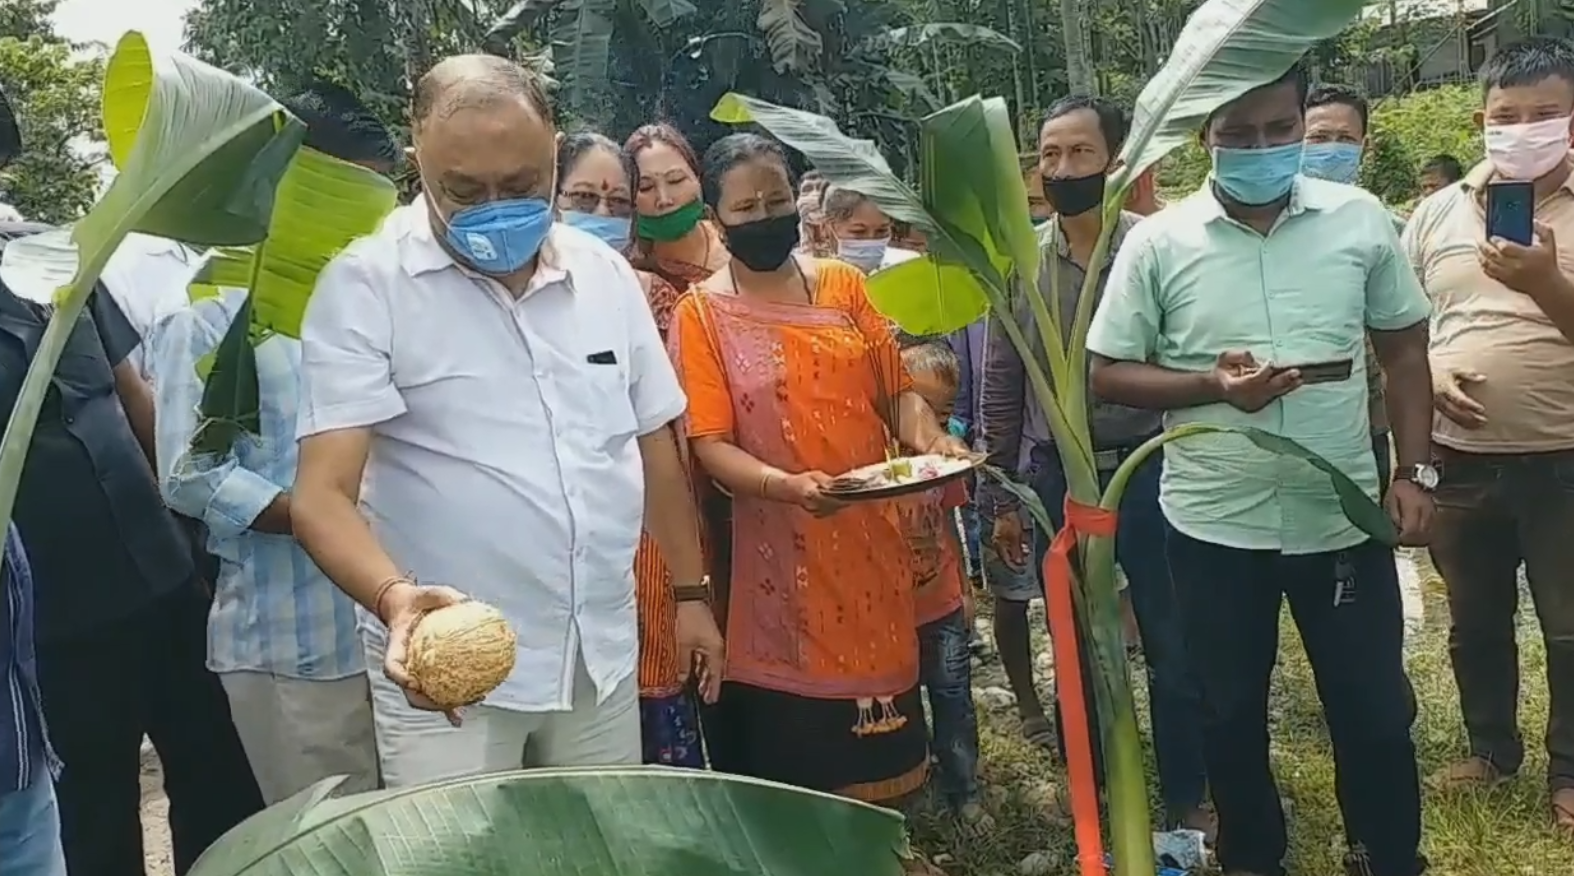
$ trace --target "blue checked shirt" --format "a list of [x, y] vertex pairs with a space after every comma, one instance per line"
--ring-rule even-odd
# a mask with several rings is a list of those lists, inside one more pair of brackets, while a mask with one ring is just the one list
[[56, 766], [55, 756], [48, 743], [37, 682], [33, 635], [33, 580], [17, 529], [13, 523], [7, 531], [3, 566], [0, 570], [0, 795], [28, 788], [37, 777], [34, 773], [40, 763]]
[[197, 427], [204, 384], [198, 373], [198, 362], [216, 347], [245, 299], [243, 291], [230, 291], [221, 297], [205, 299], [166, 318], [155, 330], [149, 353], [150, 372], [157, 385], [157, 452], [161, 491], [172, 509], [205, 523], [209, 531], [208, 550], [221, 561], [208, 627], [208, 667], [215, 672], [258, 671], [298, 679], [329, 680], [348, 677], [365, 670], [352, 602], [321, 571], [291, 536], [253, 531], [250, 524], [293, 482], [297, 464], [296, 427], [300, 342], [281, 336], [268, 337], [256, 349], [259, 376], [261, 436], [243, 435], [225, 456], [193, 456], [188, 449]]

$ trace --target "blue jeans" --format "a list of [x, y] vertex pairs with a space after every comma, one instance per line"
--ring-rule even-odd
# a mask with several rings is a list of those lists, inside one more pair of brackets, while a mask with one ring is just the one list
[[[1205, 800], [1207, 780], [1203, 749], [1201, 691], [1188, 657], [1183, 628], [1165, 550], [1166, 525], [1158, 501], [1162, 456], [1152, 456], [1130, 478], [1120, 506], [1115, 544], [1116, 558], [1126, 574], [1147, 668], [1153, 737], [1162, 797], [1172, 818], [1198, 806]], [[1034, 447], [1029, 478], [1058, 530], [1062, 523], [1066, 483], [1060, 459], [1052, 446]], [[1038, 562], [1041, 567], [1052, 535], [1041, 533], [1034, 539]], [[1100, 472], [1101, 485], [1106, 486], [1113, 472]], [[1085, 672], [1091, 663], [1084, 657]]]
[[59, 814], [56, 803], [53, 782], [41, 758], [36, 758], [31, 787], [15, 792], [0, 794], [0, 870], [7, 876], [66, 876], [66, 866], [61, 841]]
[[978, 798], [977, 768], [979, 757], [978, 729], [971, 688], [970, 654], [968, 644], [970, 631], [961, 608], [946, 616], [919, 627], [921, 682], [927, 693], [932, 720], [932, 749], [938, 764], [938, 783], [950, 806], [959, 807]]

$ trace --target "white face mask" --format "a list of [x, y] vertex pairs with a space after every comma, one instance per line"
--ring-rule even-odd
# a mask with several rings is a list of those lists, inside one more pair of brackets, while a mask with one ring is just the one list
[[838, 258], [857, 267], [866, 274], [872, 273], [881, 266], [890, 242], [889, 237], [871, 240], [837, 239]]
[[1489, 124], [1484, 129], [1484, 142], [1487, 155], [1498, 175], [1508, 180], [1529, 181], [1537, 179], [1551, 172], [1568, 156], [1570, 149], [1570, 117], [1565, 116], [1531, 123], [1498, 125]]

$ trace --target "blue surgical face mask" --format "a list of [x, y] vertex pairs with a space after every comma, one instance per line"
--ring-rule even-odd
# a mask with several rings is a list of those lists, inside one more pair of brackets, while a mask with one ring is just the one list
[[470, 265], [484, 274], [505, 275], [521, 269], [537, 255], [554, 221], [552, 205], [546, 200], [537, 198], [520, 198], [494, 201], [461, 209], [445, 221], [447, 242]]
[[561, 217], [565, 224], [583, 230], [600, 239], [617, 252], [623, 253], [630, 244], [632, 223], [629, 217], [606, 216], [575, 211], [564, 211]]
[[838, 258], [851, 264], [868, 274], [878, 269], [883, 261], [890, 242], [889, 237], [871, 240], [837, 239]]
[[1320, 142], [1305, 144], [1301, 162], [1301, 173], [1308, 177], [1353, 185], [1358, 177], [1363, 150], [1359, 144], [1336, 142]]
[[1252, 149], [1214, 147], [1212, 151], [1213, 174], [1216, 183], [1225, 194], [1242, 205], [1251, 206], [1265, 205], [1285, 196], [1290, 190], [1301, 165], [1303, 146], [1301, 140], [1281, 146]]

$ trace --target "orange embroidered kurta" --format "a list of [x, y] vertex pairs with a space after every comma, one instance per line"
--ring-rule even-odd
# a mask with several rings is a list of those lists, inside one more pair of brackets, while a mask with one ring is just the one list
[[[776, 303], [698, 290], [680, 300], [674, 314], [671, 345], [689, 403], [685, 424], [688, 439], [722, 436], [765, 463], [790, 473], [817, 470], [833, 475], [885, 459], [886, 414], [910, 384], [884, 320], [868, 303], [862, 274], [850, 265], [820, 260], [814, 305]], [[728, 643], [727, 679], [803, 696], [836, 699], [886, 698], [908, 691], [917, 683], [917, 646], [910, 556], [895, 502], [857, 502], [827, 518], [816, 518], [799, 507], [750, 495], [733, 495], [732, 561], [726, 635]]]

